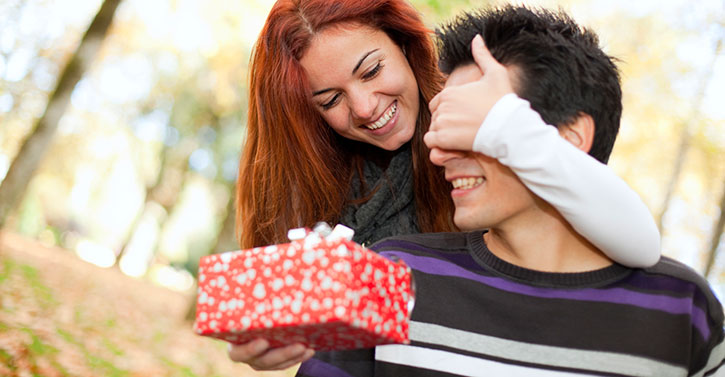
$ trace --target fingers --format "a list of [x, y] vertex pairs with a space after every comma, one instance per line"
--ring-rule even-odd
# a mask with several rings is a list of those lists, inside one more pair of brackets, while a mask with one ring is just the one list
[[314, 350], [304, 348], [304, 351], [297, 357], [293, 358], [281, 363], [276, 365], [274, 369], [279, 370], [283, 370], [291, 367], [299, 363], [301, 363], [311, 358], [314, 354]]
[[433, 131], [429, 131], [424, 134], [424, 142], [426, 146], [430, 149], [434, 148], [438, 145], [437, 140], [437, 132]]
[[484, 75], [492, 69], [497, 68], [500, 64], [492, 55], [486, 46], [484, 41], [481, 35], [477, 34], [474, 38], [471, 45], [473, 57], [476, 63], [481, 70]]
[[249, 361], [254, 359], [267, 351], [269, 347], [269, 343], [263, 339], [257, 339], [244, 344], [236, 345], [230, 344], [229, 351], [228, 353], [231, 360], [238, 362], [249, 363]]
[[311, 357], [314, 351], [301, 344], [295, 344], [274, 349], [268, 351], [262, 355], [255, 358], [248, 363], [252, 367], [257, 370], [279, 370], [287, 368]]
[[431, 113], [431, 114], [435, 113], [441, 101], [441, 95], [442, 91], [441, 91], [433, 97], [433, 98], [429, 103], [429, 109]]
[[460, 131], [444, 129], [440, 131], [428, 131], [424, 136], [424, 142], [428, 148], [432, 150], [436, 149], [453, 150], [472, 150], [472, 142], [467, 142], [461, 139], [466, 139], [467, 135]]
[[273, 349], [269, 349], [269, 343], [263, 339], [258, 339], [248, 343], [239, 345], [231, 345], [229, 351], [229, 358], [234, 361], [246, 363], [256, 370], [280, 370], [288, 368], [298, 363], [305, 361], [314, 355], [314, 350], [306, 348], [303, 344], [295, 344]]

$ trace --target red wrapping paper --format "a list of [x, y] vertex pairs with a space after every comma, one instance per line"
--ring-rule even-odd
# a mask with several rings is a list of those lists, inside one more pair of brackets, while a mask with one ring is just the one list
[[267, 339], [273, 348], [299, 342], [317, 350], [339, 350], [372, 347], [376, 345], [394, 343], [408, 343], [409, 312], [412, 307], [413, 296], [410, 269], [401, 261], [395, 263], [348, 240], [329, 241], [318, 237], [309, 237], [292, 243], [206, 256], [200, 259], [197, 313], [194, 329], [200, 335], [213, 337], [233, 343], [244, 343], [259, 337]]

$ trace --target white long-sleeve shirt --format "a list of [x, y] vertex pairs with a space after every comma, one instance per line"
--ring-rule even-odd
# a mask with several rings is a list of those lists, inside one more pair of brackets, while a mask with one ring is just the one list
[[500, 99], [491, 110], [475, 136], [473, 150], [494, 158], [511, 169], [531, 191], [557, 209], [576, 231], [616, 262], [631, 267], [646, 267], [655, 264], [660, 259], [660, 235], [650, 211], [638, 195], [606, 165], [580, 150], [559, 135], [555, 127], [547, 126], [538, 113], [531, 108], [529, 102], [509, 93]]

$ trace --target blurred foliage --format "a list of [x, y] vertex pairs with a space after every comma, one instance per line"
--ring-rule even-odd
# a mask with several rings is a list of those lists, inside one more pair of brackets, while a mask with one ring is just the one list
[[[72, 254], [60, 249], [49, 249], [35, 242], [11, 235], [2, 238], [0, 249], [3, 257], [0, 261], [0, 375], [9, 377], [34, 375], [47, 377], [62, 376], [181, 376], [185, 377], [202, 376], [260, 376], [272, 374], [257, 373], [242, 365], [232, 363], [227, 359], [224, 343], [195, 335], [183, 317], [187, 302], [187, 294], [171, 293], [162, 288], [124, 276], [116, 271], [104, 270], [77, 260]], [[286, 376], [283, 372], [275, 376]]]
[[423, 15], [426, 21], [433, 28], [439, 23], [453, 17], [463, 11], [472, 9], [475, 7], [480, 7], [492, 3], [492, 1], [482, 0], [474, 1], [476, 0], [412, 0], [411, 2]]

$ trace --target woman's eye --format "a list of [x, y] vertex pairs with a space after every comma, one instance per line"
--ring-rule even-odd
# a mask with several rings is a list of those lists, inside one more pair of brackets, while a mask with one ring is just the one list
[[374, 78], [380, 71], [384, 66], [383, 66], [381, 62], [377, 62], [379, 63], [372, 69], [364, 74], [362, 77], [364, 80], [368, 80]]
[[321, 105], [324, 110], [327, 110], [333, 107], [338, 101], [340, 94], [338, 93], [331, 99], [327, 102]]

